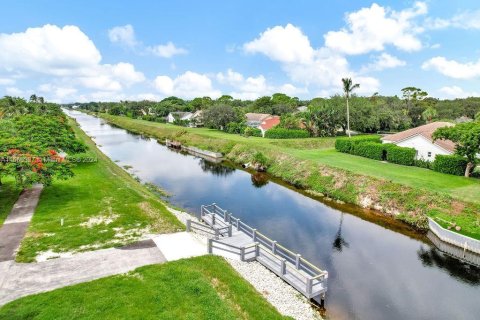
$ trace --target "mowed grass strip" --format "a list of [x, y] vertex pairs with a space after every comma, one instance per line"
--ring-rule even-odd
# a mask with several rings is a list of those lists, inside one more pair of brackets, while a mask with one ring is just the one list
[[0, 227], [1, 227], [6, 218], [12, 209], [19, 196], [21, 192], [21, 188], [15, 185], [15, 180], [11, 177], [2, 177], [2, 185], [0, 185]]
[[123, 275], [113, 276], [44, 293], [25, 297], [7, 304], [0, 309], [0, 319], [18, 320], [24, 319], [164, 319], [285, 319], [247, 282], [222, 258], [215, 256], [205, 256], [162, 264], [142, 267]]
[[[183, 225], [171, 214], [157, 197], [97, 149], [91, 139], [72, 122], [75, 131], [78, 137], [87, 144], [92, 157], [96, 157], [98, 161], [91, 163], [78, 163], [74, 169], [75, 176], [69, 180], [61, 181], [55, 181], [51, 186], [44, 188], [37, 208], [26, 236], [23, 241], [17, 256], [17, 261], [24, 262], [34, 261], [37, 254], [50, 250], [54, 252], [81, 251], [110, 247], [131, 242], [137, 239], [146, 232], [165, 233], [183, 230]], [[61, 218], [65, 224], [61, 226]]]

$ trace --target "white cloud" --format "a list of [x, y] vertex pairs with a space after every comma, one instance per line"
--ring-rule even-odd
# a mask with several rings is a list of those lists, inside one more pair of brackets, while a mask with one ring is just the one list
[[0, 34], [0, 60], [5, 62], [1, 64], [6, 72], [21, 72], [32, 77], [41, 74], [60, 78], [65, 84], [77, 85], [100, 90], [118, 91], [133, 84], [144, 81], [145, 77], [141, 72], [136, 71], [133, 65], [121, 62], [117, 64], [101, 64], [101, 57], [100, 53], [92, 41], [77, 26], [66, 26], [62, 28], [52, 25], [46, 25], [38, 28], [29, 28], [25, 32], [10, 34]]
[[310, 44], [308, 37], [304, 35], [299, 28], [288, 23], [285, 27], [277, 26], [268, 29], [259, 35], [260, 36], [252, 41], [244, 44], [243, 49], [248, 53], [261, 53], [269, 57], [270, 59], [286, 63], [299, 62], [305, 63], [311, 61], [314, 52]]
[[63, 28], [53, 25], [44, 25], [46, 26], [35, 28], [28, 28], [25, 32], [9, 34], [0, 34], [0, 61], [3, 62], [1, 67], [6, 71], [22, 70], [61, 76], [67, 75], [94, 67], [101, 61], [101, 56], [94, 44], [77, 26], [64, 26]]
[[169, 42], [166, 44], [162, 44], [151, 46], [144, 46], [141, 42], [136, 40], [135, 32], [133, 26], [129, 24], [123, 26], [117, 26], [113, 28], [108, 31], [109, 38], [112, 43], [118, 43], [126, 46], [132, 49], [136, 49], [139, 53], [146, 54], [152, 54], [164, 58], [170, 58], [176, 55], [187, 54], [188, 52], [186, 49], [178, 47], [173, 43]]
[[24, 93], [24, 91], [18, 88], [14, 87], [7, 87], [5, 90], [5, 95], [12, 96], [22, 96]]
[[480, 60], [473, 62], [461, 63], [454, 60], [449, 60], [444, 57], [438, 56], [428, 60], [422, 64], [422, 69], [427, 70], [434, 70], [446, 76], [457, 79], [470, 79], [480, 77]]
[[189, 53], [186, 49], [177, 47], [171, 42], [166, 43], [168, 44], [162, 45], [158, 45], [150, 47], [148, 47], [148, 51], [149, 51], [155, 55], [165, 58], [170, 58], [175, 55], [181, 55]]
[[401, 50], [408, 51], [415, 51], [422, 48], [422, 44], [418, 36], [423, 30], [415, 25], [414, 20], [416, 17], [427, 14], [427, 5], [423, 2], [416, 2], [412, 8], [408, 8], [398, 12], [374, 3], [368, 8], [363, 8], [358, 11], [347, 14], [346, 17], [347, 27], [339, 31], [330, 31], [324, 36], [326, 47], [342, 53], [353, 55], [367, 53], [371, 51], [383, 51], [386, 45], [392, 45]]
[[154, 81], [155, 88], [161, 93], [166, 96], [171, 96], [171, 95], [189, 99], [199, 97], [208, 96], [214, 98], [221, 96], [221, 92], [213, 88], [211, 79], [207, 75], [196, 73], [191, 71], [187, 71], [173, 79], [168, 76], [157, 76]]
[[57, 102], [61, 102], [66, 100], [64, 99], [73, 99], [78, 90], [72, 87], [57, 86], [50, 83], [46, 83], [41, 85], [37, 88], [38, 92], [45, 97], [48, 101]]
[[245, 78], [241, 73], [236, 72], [229, 68], [226, 73], [219, 72], [216, 76], [216, 78], [219, 83], [232, 87], [232, 91], [228, 93], [228, 94], [237, 99], [253, 100], [259, 97], [269, 95], [278, 92], [293, 96], [309, 92], [304, 88], [299, 88], [289, 83], [278, 86], [269, 85], [265, 77], [261, 75], [254, 77], [249, 77]]
[[362, 72], [371, 71], [379, 71], [390, 68], [394, 68], [407, 65], [406, 64], [406, 62], [396, 57], [384, 52], [384, 53], [381, 54], [375, 57], [373, 62], [369, 64], [362, 68]]
[[118, 43], [124, 45], [128, 47], [134, 47], [138, 44], [135, 38], [135, 34], [132, 25], [128, 24], [124, 26], [117, 26], [109, 30], [108, 29], [108, 34], [110, 41], [114, 43]]
[[457, 86], [447, 86], [440, 88], [438, 91], [446, 98], [463, 98], [476, 96], [480, 96], [480, 93], [476, 92], [467, 92], [465, 91], [461, 88]]
[[4, 78], [0, 78], [0, 85], [12, 85], [16, 82], [15, 81], [14, 79]]
[[[283, 69], [292, 81], [300, 83], [306, 86], [315, 86], [320, 87], [320, 92], [328, 92], [329, 94], [338, 93], [341, 87], [341, 78], [347, 76], [356, 78], [357, 74], [350, 70], [348, 62], [344, 55], [329, 48], [324, 48], [315, 49], [311, 46], [308, 38], [298, 27], [288, 24], [286, 27], [278, 26], [268, 29], [260, 35], [260, 37], [243, 45], [246, 52], [256, 52], [264, 54], [272, 60], [280, 62]], [[362, 79], [365, 83], [361, 86], [363, 91], [367, 93], [372, 93], [378, 91], [379, 83], [376, 79], [369, 77], [363, 77]]]
[[459, 13], [448, 19], [443, 19], [439, 18], [433, 19], [427, 19], [425, 24], [426, 28], [431, 29], [443, 29], [451, 27], [463, 29], [480, 29], [480, 10], [473, 11], [466, 11]]

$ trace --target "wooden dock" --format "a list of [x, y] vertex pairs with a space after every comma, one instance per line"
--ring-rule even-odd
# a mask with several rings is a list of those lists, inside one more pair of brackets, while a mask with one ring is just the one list
[[200, 219], [203, 223], [195, 222], [191, 220], [187, 221], [187, 231], [197, 230], [202, 232], [208, 236], [208, 249], [209, 253], [225, 253], [239, 257], [243, 261], [257, 261], [276, 274], [302, 294], [310, 299], [320, 297], [323, 302], [327, 289], [328, 272], [320, 269], [297, 254], [278, 244], [277, 241], [272, 240], [232, 215], [215, 204], [202, 206]]

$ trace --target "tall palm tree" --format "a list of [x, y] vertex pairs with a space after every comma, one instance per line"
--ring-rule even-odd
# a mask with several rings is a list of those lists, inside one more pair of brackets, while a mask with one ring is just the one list
[[347, 112], [347, 128], [348, 136], [351, 137], [350, 128], [350, 124], [349, 105], [349, 99], [351, 94], [353, 90], [360, 87], [360, 85], [358, 84], [353, 84], [352, 79], [350, 78], [342, 78], [343, 88], [346, 100]]

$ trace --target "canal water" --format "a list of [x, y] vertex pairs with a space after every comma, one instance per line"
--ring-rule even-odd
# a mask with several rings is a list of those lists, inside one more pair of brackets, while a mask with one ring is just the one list
[[389, 223], [380, 217], [368, 212], [347, 206], [323, 203], [281, 183], [270, 180], [266, 176], [247, 172], [228, 165], [214, 164], [199, 158], [172, 151], [153, 139], [142, 137], [104, 123], [101, 119], [75, 111], [66, 111], [68, 115], [74, 117], [86, 133], [92, 137], [102, 151], [121, 166], [128, 165], [133, 167], [132, 172], [143, 181], [154, 183], [171, 194], [169, 202], [198, 214], [201, 205], [215, 202], [248, 224], [285, 246], [300, 253], [310, 261], [329, 272], [329, 277], [326, 307], [326, 318], [333, 319], [480, 319], [480, 269], [464, 263], [437, 250], [426, 237], [417, 234], [401, 225]]

